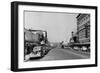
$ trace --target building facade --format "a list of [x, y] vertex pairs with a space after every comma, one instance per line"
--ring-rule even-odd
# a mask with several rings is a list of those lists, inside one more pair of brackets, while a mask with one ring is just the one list
[[78, 14], [77, 18], [76, 16], [77, 20], [77, 31], [78, 39], [80, 43], [89, 43], [90, 41], [90, 14]]

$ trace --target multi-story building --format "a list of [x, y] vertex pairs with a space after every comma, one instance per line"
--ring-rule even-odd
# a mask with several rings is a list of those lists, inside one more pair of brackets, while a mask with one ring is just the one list
[[89, 43], [90, 41], [90, 14], [78, 14], [77, 18], [76, 16], [77, 20], [77, 31], [78, 39], [80, 43]]

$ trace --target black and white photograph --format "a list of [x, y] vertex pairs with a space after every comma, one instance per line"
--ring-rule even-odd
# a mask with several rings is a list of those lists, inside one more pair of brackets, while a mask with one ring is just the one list
[[11, 70], [14, 71], [23, 71], [38, 70], [57, 69], [68, 68], [87, 67], [92, 67], [97, 66], [97, 7], [95, 6], [68, 5], [60, 4], [39, 3], [23, 2], [12, 2], [11, 17], [11, 27], [12, 35], [11, 42], [12, 40], [11, 57]]
[[90, 14], [77, 13], [73, 13], [53, 12], [44, 12], [28, 11], [24, 11], [24, 61], [40, 61], [61, 60], [65, 60], [82, 59], [89, 59], [90, 57], [91, 52], [90, 41], [91, 41], [90, 38]]

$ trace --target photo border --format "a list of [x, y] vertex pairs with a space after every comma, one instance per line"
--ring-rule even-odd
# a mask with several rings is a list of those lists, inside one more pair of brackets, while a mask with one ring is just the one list
[[[90, 6], [78, 5], [74, 5], [62, 4], [58, 4], [44, 3], [29, 2], [25, 2], [13, 1], [15, 2], [11, 2], [11, 71], [16, 71], [14, 72], [19, 71], [28, 71], [39, 70], [43, 70], [58, 69], [73, 68], [89, 67], [96, 67], [97, 65], [97, 57], [98, 59], [97, 52], [98, 51], [97, 48], [98, 44], [97, 43], [98, 38], [97, 35], [98, 34], [97, 27], [97, 6]], [[46, 67], [32, 68], [18, 68], [18, 6], [20, 5], [26, 5], [41, 6], [56, 7], [60, 7], [67, 8], [65, 7], [70, 8], [77, 8], [90, 9], [94, 9], [95, 11], [95, 64], [88, 64], [84, 65], [86, 64], [82, 65], [76, 65], [72, 66], [74, 65], [70, 66], [58, 66]]]

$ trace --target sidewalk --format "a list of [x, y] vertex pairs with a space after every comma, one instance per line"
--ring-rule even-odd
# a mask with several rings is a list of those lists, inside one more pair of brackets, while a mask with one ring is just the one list
[[66, 49], [78, 54], [90, 57], [90, 53], [92, 52], [84, 52], [80, 50], [75, 50], [71, 48], [70, 49], [64, 48], [65, 49]]

